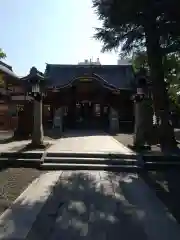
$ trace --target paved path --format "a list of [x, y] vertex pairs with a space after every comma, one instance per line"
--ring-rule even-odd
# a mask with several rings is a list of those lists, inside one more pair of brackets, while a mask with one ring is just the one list
[[73, 171], [62, 172], [58, 183], [49, 202], [37, 219], [36, 223], [26, 239], [27, 240], [46, 240], [73, 239], [77, 240], [81, 239], [106, 240], [128, 240], [132, 239], [145, 240], [180, 240], [180, 228], [173, 217], [167, 211], [164, 205], [160, 202], [152, 191], [148, 187], [141, 178], [136, 175], [122, 173], [118, 174], [105, 172]]
[[38, 178], [31, 183], [28, 187], [15, 201], [12, 206], [3, 213], [0, 217], [0, 240], [25, 239], [33, 224], [36, 219], [38, 213], [39, 214], [51, 193], [53, 187], [59, 179], [60, 173], [58, 170], [57, 172], [47, 173], [43, 174]]
[[87, 153], [98, 152], [96, 153], [105, 152], [110, 152], [128, 154], [132, 154], [133, 152], [122, 144], [109, 135], [105, 133], [88, 132], [82, 131], [84, 132], [77, 132], [76, 131], [72, 132], [66, 133], [64, 137], [58, 140], [57, 140], [55, 144], [49, 148], [47, 152], [51, 153], [52, 152], [56, 153], [61, 152], [74, 152], [79, 153], [83, 152]]

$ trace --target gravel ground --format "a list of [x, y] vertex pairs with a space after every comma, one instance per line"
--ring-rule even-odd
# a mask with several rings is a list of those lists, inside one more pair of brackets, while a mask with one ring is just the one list
[[[0, 214], [4, 212], [7, 208], [11, 206], [12, 202], [24, 191], [33, 180], [40, 176], [43, 172], [44, 171], [39, 171], [35, 169], [19, 168], [9, 168], [7, 169], [0, 169]], [[13, 133], [14, 132], [6, 131], [0, 131], [0, 145], [2, 146], [3, 141], [12, 137]], [[45, 141], [49, 141], [51, 142], [56, 139], [48, 133], [49, 136], [45, 136]], [[14, 151], [19, 149], [13, 149]]]
[[7, 168], [9, 169], [1, 170], [0, 173], [0, 214], [4, 211], [9, 207], [10, 207], [12, 203], [27, 187], [31, 182], [42, 174], [43, 173], [35, 169], [15, 168]]
[[117, 134], [113, 136], [116, 140], [120, 142], [126, 146], [130, 144], [131, 146], [133, 143], [133, 134], [129, 133], [125, 134], [127, 133], [120, 133], [118, 134]]

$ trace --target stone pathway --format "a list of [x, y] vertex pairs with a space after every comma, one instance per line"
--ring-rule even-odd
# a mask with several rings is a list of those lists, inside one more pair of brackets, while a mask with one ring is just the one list
[[63, 137], [56, 141], [57, 142], [46, 151], [49, 153], [67, 152], [84, 153], [102, 153], [100, 152], [107, 153], [117, 153], [128, 154], [132, 154], [133, 152], [122, 144], [109, 135], [105, 133], [100, 133], [87, 131], [87, 132], [81, 131], [83, 132], [70, 131], [72, 132], [66, 133], [65, 133], [64, 137]]
[[173, 217], [167, 211], [164, 205], [159, 201], [155, 195], [144, 182], [144, 181], [135, 174], [115, 173], [91, 171], [63, 171], [50, 199], [46, 206], [38, 217], [36, 222], [33, 227], [26, 240], [42, 240], [73, 239], [77, 240], [81, 239], [106, 240], [115, 239], [127, 240], [131, 239], [146, 240], [157, 240], [161, 239], [166, 240], [180, 240], [180, 228]]
[[53, 186], [55, 185], [58, 180], [60, 175], [59, 171], [55, 172], [43, 174], [38, 178], [33, 181], [27, 188], [14, 202], [4, 213], [0, 215], [0, 240], [25, 239], [33, 224], [36, 219], [37, 215], [39, 214], [47, 200], [52, 191]]
[[[73, 239], [77, 240], [82, 239], [104, 240], [115, 239], [127, 240], [131, 239], [146, 240], [157, 240], [161, 239], [166, 240], [180, 240], [180, 228], [176, 221], [152, 190], [143, 181], [137, 174], [118, 173], [114, 173], [103, 171], [58, 171], [44, 174], [35, 180], [15, 202], [10, 209], [6, 210], [0, 217], [0, 239], [48, 240], [65, 239]], [[97, 134], [70, 132], [65, 135], [64, 138], [58, 139], [55, 144], [48, 149], [49, 153], [67, 152], [84, 153], [100, 152], [132, 154], [133, 152], [118, 142], [112, 137], [104, 133]]]

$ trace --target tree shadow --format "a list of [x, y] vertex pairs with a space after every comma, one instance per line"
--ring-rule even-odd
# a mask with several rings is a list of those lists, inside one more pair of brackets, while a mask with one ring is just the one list
[[13, 141], [14, 141], [14, 137], [10, 137], [5, 139], [0, 139], [0, 144], [4, 144], [9, 143]]
[[180, 182], [180, 173], [179, 169], [178, 169], [170, 168], [172, 169], [161, 171], [163, 172], [157, 171], [142, 174], [142, 176], [146, 183], [155, 191], [157, 195], [172, 213], [179, 223], [180, 223], [180, 204], [179, 206], [180, 200], [180, 190], [179, 186]]
[[119, 127], [119, 133], [122, 134], [133, 134], [134, 132], [134, 124], [131, 122], [120, 122]]
[[[117, 183], [113, 183], [110, 175], [106, 174], [103, 178], [95, 176], [99, 173], [92, 173], [91, 175], [87, 172], [78, 171], [71, 174], [64, 171], [55, 187], [52, 190], [51, 195], [40, 213], [26, 239], [28, 240], [61, 239], [79, 239], [83, 238], [90, 239], [119, 239], [128, 240], [137, 237], [137, 239], [148, 239], [142, 227], [137, 219], [133, 214], [135, 207], [122, 200], [123, 196], [119, 188], [114, 188]], [[41, 200], [32, 205], [27, 202], [21, 205], [21, 215], [29, 216], [33, 210], [41, 205]], [[20, 230], [17, 207], [17, 209], [13, 210], [11, 218], [12, 220], [11, 224], [14, 226], [13, 231], [14, 234]], [[10, 233], [7, 239], [11, 239], [13, 233]]]
[[0, 164], [0, 172], [1, 172], [7, 169], [9, 167], [5, 164]]
[[[141, 222], [150, 240], [151, 239], [162, 239], [166, 240], [173, 239], [179, 239], [180, 233], [180, 229], [179, 224], [177, 224], [175, 219], [176, 215], [171, 210], [173, 209], [167, 209], [167, 206], [163, 200], [158, 193], [158, 189], [155, 191], [149, 188], [149, 184], [143, 180], [145, 179], [142, 174], [140, 179], [138, 176], [133, 175], [129, 175], [126, 181], [122, 182], [120, 186], [117, 185], [117, 189], [120, 187], [122, 192], [129, 204], [137, 207], [138, 211], [136, 211], [138, 218]], [[112, 173], [114, 179], [118, 177], [113, 173]], [[158, 196], [161, 201], [157, 198]], [[170, 214], [172, 212], [173, 216]], [[164, 204], [163, 206], [162, 201]]]
[[3, 131], [5, 132], [0, 132], [0, 144], [5, 144], [10, 142], [14, 140], [14, 132], [12, 131]]
[[92, 130], [94, 129], [90, 130], [92, 129], [87, 130], [81, 129], [83, 130], [79, 129], [77, 130], [66, 130], [63, 135], [64, 138], [70, 138], [90, 136], [103, 136], [110, 135], [104, 131], [100, 130]]
[[180, 141], [180, 129], [175, 129], [174, 132], [176, 140], [179, 144]]
[[44, 129], [44, 135], [52, 139], [56, 139], [54, 140], [61, 138], [62, 136], [62, 134], [59, 129], [53, 128], [49, 129]]

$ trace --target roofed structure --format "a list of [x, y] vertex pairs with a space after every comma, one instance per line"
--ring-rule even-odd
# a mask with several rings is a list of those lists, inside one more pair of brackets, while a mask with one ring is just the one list
[[131, 85], [133, 81], [134, 77], [132, 66], [131, 64], [123, 65], [70, 65], [48, 64], [47, 63], [46, 68], [44, 76], [48, 79], [47, 84], [48, 87], [52, 87], [54, 86], [58, 87], [62, 87], [69, 84], [74, 78], [74, 80], [80, 77], [90, 76], [93, 74], [104, 80], [107, 83], [119, 89], [131, 89], [132, 87]]
[[13, 71], [12, 66], [9, 65], [1, 61], [0, 62], [0, 72], [3, 73], [4, 73], [14, 78], [19, 79], [19, 78]]

